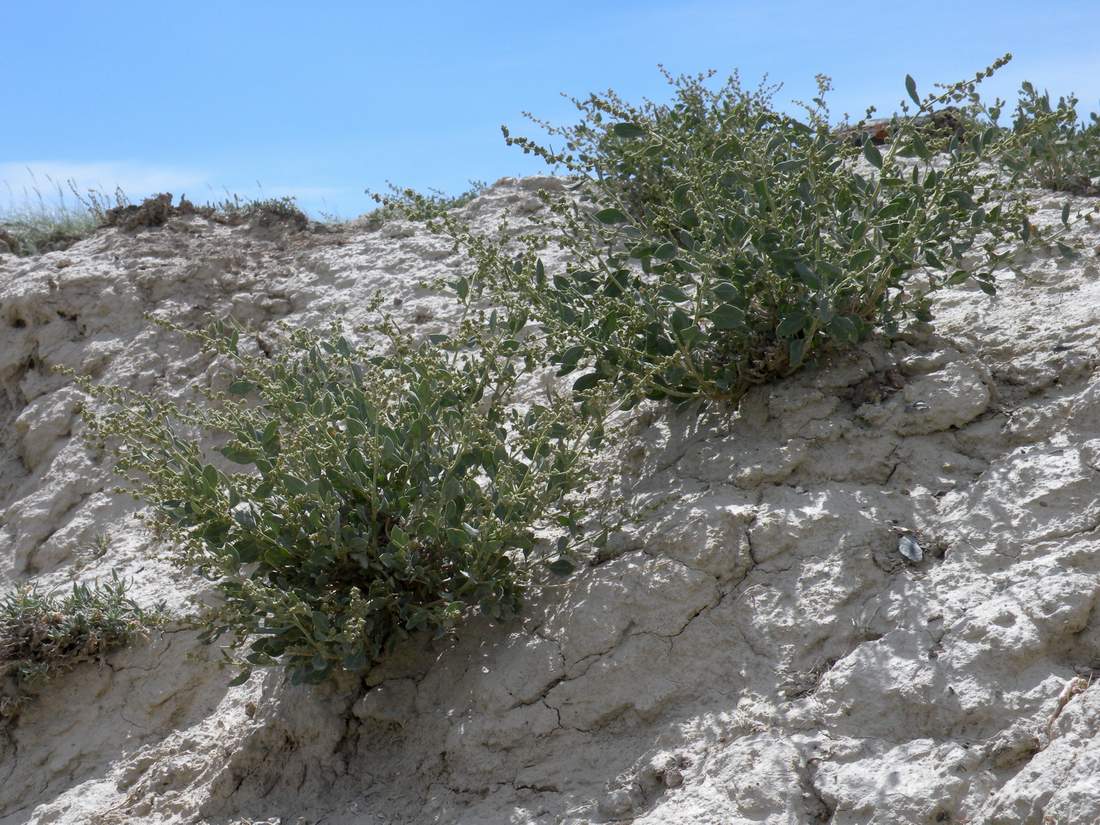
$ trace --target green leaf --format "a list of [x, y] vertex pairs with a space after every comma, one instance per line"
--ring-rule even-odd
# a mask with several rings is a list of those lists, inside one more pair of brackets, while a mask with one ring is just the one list
[[803, 360], [806, 343], [806, 339], [802, 338], [793, 338], [789, 344], [789, 362], [792, 367], [800, 366]]
[[914, 154], [924, 160], [931, 159], [931, 153], [920, 134], [915, 132], [911, 138], [911, 147]]
[[573, 573], [577, 569], [574, 563], [564, 558], [560, 558], [546, 564], [549, 570], [556, 575], [563, 576], [567, 576]]
[[667, 284], [658, 289], [658, 294], [667, 300], [674, 302], [685, 302], [690, 300], [689, 296], [685, 293], [677, 285]]
[[807, 320], [807, 316], [799, 310], [791, 313], [781, 320], [776, 329], [776, 334], [782, 338], [788, 338], [796, 334], [803, 329]]
[[868, 264], [875, 258], [877, 253], [874, 249], [867, 248], [861, 250], [853, 255], [850, 261], [850, 268], [856, 270], [860, 270]]
[[228, 684], [229, 687], [235, 687], [244, 684], [250, 677], [252, 673], [252, 667], [246, 667], [239, 672], [237, 676], [232, 679]]
[[905, 78], [905, 87], [911, 99], [920, 107], [921, 103], [917, 90], [915, 81], [908, 73]]
[[907, 212], [910, 205], [910, 201], [906, 195], [902, 194], [893, 199], [890, 203], [878, 211], [877, 218], [883, 220], [901, 215]]
[[689, 349], [693, 348], [696, 342], [702, 335], [701, 329], [697, 324], [690, 322], [685, 326], [677, 326], [674, 319], [674, 332], [678, 340]]
[[617, 123], [612, 126], [612, 131], [615, 136], [626, 139], [630, 139], [642, 137], [646, 135], [646, 131], [639, 126], [632, 123], [625, 122], [621, 123]]
[[883, 165], [883, 159], [881, 153], [870, 138], [866, 138], [863, 147], [863, 153], [868, 162], [877, 169], [881, 169]]
[[256, 522], [251, 508], [246, 504], [238, 504], [231, 511], [234, 521], [242, 527], [248, 530], [254, 529]]
[[394, 526], [389, 533], [389, 537], [390, 543], [399, 548], [405, 548], [409, 542], [409, 536], [404, 530], [397, 526]]
[[566, 375], [576, 369], [581, 358], [585, 355], [587, 348], [582, 345], [575, 345], [565, 350], [559, 357], [560, 363], [560, 367], [557, 374], [560, 376]]
[[800, 281], [814, 289], [821, 289], [821, 280], [817, 273], [812, 270], [806, 263], [802, 261], [795, 262], [795, 270]]
[[728, 303], [725, 303], [720, 305], [711, 312], [710, 319], [718, 329], [731, 330], [744, 328], [745, 324], [745, 313], [740, 309]]
[[604, 285], [603, 290], [604, 294], [612, 298], [617, 297], [622, 294], [626, 287], [628, 280], [629, 272], [625, 270], [619, 270], [609, 275]]
[[976, 206], [969, 192], [960, 189], [950, 191], [945, 194], [945, 198], [953, 200], [961, 207], [965, 209], [972, 209]]
[[1064, 225], [1068, 225], [1068, 220], [1070, 212], [1070, 203], [1067, 201], [1064, 205], [1061, 212], [1061, 223]]
[[278, 440], [278, 421], [273, 419], [266, 425], [264, 430], [261, 435], [260, 440], [266, 452], [271, 454], [270, 448], [277, 444]]
[[738, 304], [742, 302], [743, 298], [741, 291], [731, 283], [727, 282], [719, 282], [713, 286], [712, 291], [718, 298], [727, 303]]
[[855, 344], [858, 340], [858, 328], [855, 322], [849, 317], [837, 315], [832, 318], [827, 325], [828, 332], [833, 336], [839, 340]]
[[615, 208], [606, 208], [595, 213], [594, 218], [599, 222], [606, 225], [624, 223], [628, 221], [628, 217], [621, 211]]
[[678, 308], [673, 311], [671, 318], [671, 324], [672, 328], [675, 332], [679, 333], [688, 328], [692, 325], [692, 319], [682, 310]]
[[727, 141], [721, 144], [712, 152], [711, 159], [715, 161], [720, 161], [728, 157], [738, 156], [743, 152], [740, 144], [736, 137], [730, 137]]
[[654, 253], [654, 256], [661, 260], [668, 261], [676, 257], [678, 250], [677, 246], [671, 242], [666, 242], [657, 247]]
[[289, 493], [297, 495], [306, 493], [308, 489], [307, 483], [294, 475], [289, 474], [285, 474], [281, 477], [285, 488]]
[[469, 293], [469, 282], [464, 278], [460, 278], [453, 283], [453, 286], [460, 300], [465, 301]]
[[218, 451], [223, 455], [223, 456], [234, 463], [244, 465], [253, 463], [260, 455], [259, 451], [236, 444], [230, 444]]
[[580, 376], [573, 384], [571, 389], [575, 392], [582, 392], [596, 386], [601, 379], [601, 375], [597, 372], [591, 372]]
[[238, 380], [229, 385], [228, 392], [234, 395], [243, 396], [253, 391], [256, 387], [255, 383], [245, 380]]

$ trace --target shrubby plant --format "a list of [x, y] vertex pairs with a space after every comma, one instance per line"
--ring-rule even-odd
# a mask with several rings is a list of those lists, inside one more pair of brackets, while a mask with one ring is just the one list
[[95, 190], [80, 192], [71, 180], [67, 187], [75, 199], [75, 205], [68, 205], [63, 187], [50, 180], [54, 187], [53, 203], [48, 202], [39, 190], [35, 188], [33, 197], [25, 193], [22, 205], [16, 206], [13, 202], [0, 210], [0, 253], [8, 252], [23, 256], [65, 249], [103, 227], [112, 226], [133, 230], [164, 225], [170, 218], [196, 214], [211, 220], [232, 225], [247, 223], [262, 227], [286, 225], [301, 231], [309, 226], [310, 220], [292, 197], [248, 199], [234, 195], [219, 202], [197, 206], [182, 196], [175, 207], [170, 192], [152, 196], [137, 204], [132, 203], [120, 189], [110, 196]]
[[[558, 151], [526, 138], [506, 138], [574, 179], [567, 195], [543, 194], [549, 213], [530, 233], [482, 237], [452, 212], [460, 200], [396, 191], [379, 212], [424, 220], [471, 253], [476, 270], [452, 285], [469, 312], [454, 335], [416, 342], [387, 319], [371, 331], [375, 346], [356, 346], [339, 333], [292, 332], [272, 358], [242, 352], [240, 331], [220, 326], [190, 335], [234, 372], [229, 389], [189, 405], [81, 381], [102, 404], [86, 411], [89, 437], [115, 452], [118, 470], [150, 508], [151, 524], [172, 543], [175, 561], [213, 580], [223, 599], [204, 616], [208, 641], [229, 634], [245, 680], [253, 666], [285, 665], [296, 682], [319, 682], [341, 671], [364, 672], [414, 632], [445, 633], [472, 609], [499, 620], [516, 612], [537, 565], [567, 573], [569, 548], [583, 534], [575, 495], [590, 479], [586, 456], [600, 442], [608, 397], [627, 409], [643, 400], [736, 401], [753, 385], [787, 374], [822, 354], [930, 317], [930, 293], [968, 281], [994, 294], [993, 272], [1036, 232], [1018, 185], [1038, 135], [1065, 119], [1060, 111], [1041, 111], [1007, 131], [975, 91], [1008, 57], [968, 79], [923, 96], [912, 78], [904, 80], [909, 99], [884, 130], [889, 142], [879, 147], [863, 122], [839, 129], [830, 123], [825, 76], [799, 119], [774, 108], [775, 86], [745, 91], [736, 75], [714, 90], [709, 75], [668, 77], [675, 94], [672, 103], [631, 105], [612, 93], [576, 101], [582, 122], [565, 128], [539, 123], [565, 145]], [[516, 401], [519, 381], [547, 363], [571, 381], [573, 396], [535, 405]], [[472, 311], [484, 299], [499, 311]]]
[[214, 217], [234, 224], [244, 222], [250, 222], [263, 227], [279, 224], [289, 224], [298, 229], [305, 229], [309, 223], [309, 218], [298, 206], [295, 198], [289, 196], [255, 199], [243, 199], [236, 195], [205, 207], [205, 211], [212, 211]]
[[[175, 561], [212, 579], [224, 600], [205, 617], [209, 640], [228, 632], [241, 652], [242, 681], [252, 667], [285, 664], [295, 682], [318, 682], [339, 671], [364, 672], [413, 632], [443, 633], [472, 608], [497, 620], [516, 613], [535, 565], [545, 562], [560, 573], [572, 568], [563, 556], [580, 523], [568, 496], [588, 480], [583, 457], [597, 431], [569, 402], [521, 405], [513, 397], [523, 362], [536, 356], [522, 338], [524, 315], [468, 317], [456, 337], [415, 343], [389, 320], [379, 326], [384, 342], [372, 348], [356, 347], [338, 333], [291, 332], [274, 358], [247, 355], [239, 349], [239, 332], [221, 328], [193, 334], [206, 352], [232, 363], [236, 378], [225, 393], [212, 393], [204, 402], [182, 405], [117, 388], [83, 385], [111, 409], [88, 416], [90, 437], [113, 448], [118, 470], [151, 508], [153, 525], [173, 542]], [[561, 535], [555, 543], [539, 542], [538, 529], [549, 525]], [[203, 446], [220, 438], [220, 460]]]
[[247, 199], [234, 195], [219, 202], [198, 206], [184, 196], [180, 197], [177, 205], [173, 205], [172, 193], [162, 193], [145, 199], [139, 204], [123, 203], [106, 211], [101, 222], [102, 226], [115, 226], [128, 231], [162, 226], [172, 218], [198, 215], [209, 220], [233, 226], [244, 224], [266, 228], [279, 225], [288, 226], [300, 231], [306, 229], [310, 222], [308, 216], [299, 209], [293, 197], [286, 197], [262, 199]]
[[[698, 399], [735, 401], [752, 385], [787, 374], [821, 353], [855, 344], [879, 328], [893, 333], [908, 319], [929, 320], [929, 293], [970, 279], [988, 293], [995, 292], [993, 273], [1028, 229], [1028, 206], [1008, 179], [986, 161], [1032, 138], [1031, 126], [1008, 133], [977, 117], [975, 86], [1007, 61], [1007, 56], [970, 79], [921, 96], [914, 79], [906, 77], [907, 103], [889, 125], [890, 143], [880, 148], [870, 139], [852, 141], [862, 124], [841, 132], [831, 127], [825, 98], [831, 83], [819, 76], [819, 93], [797, 119], [773, 107], [774, 86], [746, 92], [735, 75], [713, 90], [708, 75], [668, 77], [674, 92], [672, 103], [631, 105], [612, 92], [575, 101], [582, 117], [576, 126], [560, 127], [535, 121], [563, 144], [558, 150], [504, 131], [508, 141], [576, 179], [572, 195], [544, 195], [552, 216], [522, 247], [473, 234], [452, 215], [433, 222], [469, 251], [477, 264], [476, 285], [504, 305], [528, 310], [544, 331], [561, 375], [582, 371], [573, 384], [578, 391], [610, 384], [627, 408], [644, 398], [689, 402]], [[936, 129], [933, 114], [947, 106], [966, 113], [954, 129]], [[541, 252], [550, 243], [565, 251], [565, 266], [547, 267]]]
[[1025, 81], [1021, 87], [1012, 129], [1028, 136], [1014, 145], [1004, 158], [1010, 168], [1027, 173], [1042, 187], [1082, 195], [1100, 195], [1100, 115], [1091, 112], [1089, 125], [1082, 124], [1077, 111], [1078, 99], [1074, 96], [1060, 97], [1056, 105], [1052, 104], [1049, 93], [1039, 94], [1031, 83]]
[[396, 218], [420, 221], [426, 221], [444, 214], [451, 210], [460, 208], [482, 194], [488, 187], [486, 182], [478, 180], [470, 180], [468, 189], [456, 195], [450, 195], [438, 190], [430, 190], [428, 194], [418, 193], [410, 189], [403, 189], [393, 184], [388, 184], [389, 194], [371, 193], [371, 197], [381, 205], [377, 208], [361, 217], [371, 226], [379, 226], [387, 221]]
[[90, 586], [77, 583], [70, 594], [62, 598], [42, 592], [34, 586], [20, 587], [0, 598], [0, 719], [14, 717], [22, 706], [56, 674], [69, 670], [82, 662], [93, 661], [112, 651], [128, 644], [163, 621], [163, 608], [144, 609], [126, 595], [128, 588], [127, 583], [115, 576], [111, 581]]
[[[0, 208], [0, 253], [8, 252], [22, 256], [31, 255], [64, 249], [90, 235], [103, 223], [108, 210], [126, 203], [124, 194], [118, 189], [112, 197], [96, 190], [80, 192], [72, 181], [67, 182], [67, 187], [47, 176], [45, 183], [53, 190], [49, 202], [36, 182], [30, 191], [23, 190], [21, 201], [17, 202], [14, 193], [9, 189], [8, 203]], [[67, 198], [66, 188], [72, 199]]]

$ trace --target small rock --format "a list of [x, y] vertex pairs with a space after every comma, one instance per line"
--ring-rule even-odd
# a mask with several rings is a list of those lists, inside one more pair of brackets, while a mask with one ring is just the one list
[[598, 806], [599, 813], [604, 816], [619, 817], [629, 813], [633, 808], [633, 804], [629, 792], [624, 789], [619, 789], [611, 792], [601, 800]]
[[920, 545], [915, 539], [908, 535], [900, 536], [898, 544], [898, 550], [901, 555], [913, 563], [920, 563], [923, 559], [923, 551]]

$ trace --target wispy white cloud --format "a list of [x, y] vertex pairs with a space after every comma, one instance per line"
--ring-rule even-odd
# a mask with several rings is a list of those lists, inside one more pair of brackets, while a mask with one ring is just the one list
[[83, 193], [89, 190], [111, 195], [119, 188], [130, 199], [137, 199], [159, 192], [171, 192], [177, 195], [206, 188], [209, 178], [208, 174], [196, 170], [123, 161], [77, 162], [34, 160], [0, 162], [0, 202], [7, 200], [19, 205], [29, 199], [37, 200], [40, 195], [47, 203], [55, 203], [61, 198], [71, 200], [70, 181], [77, 191]]

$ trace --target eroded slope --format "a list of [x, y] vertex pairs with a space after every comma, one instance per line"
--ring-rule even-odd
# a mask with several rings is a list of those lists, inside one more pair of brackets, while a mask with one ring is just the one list
[[[520, 622], [500, 627], [475, 619], [455, 640], [410, 650], [368, 680], [312, 692], [287, 687], [274, 671], [235, 689], [189, 632], [170, 633], [63, 678], [18, 722], [0, 751], [0, 825], [19, 823], [559, 823], [1028, 823], [1100, 821], [1100, 694], [1091, 679], [1100, 667], [1100, 374], [1100, 281], [1092, 255], [1069, 261], [1035, 253], [994, 299], [965, 287], [939, 297], [936, 330], [914, 333], [888, 347], [877, 344], [746, 397], [739, 410], [696, 420], [654, 409], [637, 413], [627, 445], [607, 459], [614, 489], [642, 513], [586, 571], [541, 593]], [[117, 383], [181, 393], [219, 376], [216, 368], [142, 318], [148, 312], [192, 323], [230, 314], [262, 330], [277, 321], [317, 326], [338, 318], [357, 323], [372, 292], [382, 288], [413, 330], [433, 332], [455, 319], [455, 305], [419, 282], [462, 269], [463, 261], [413, 223], [324, 234], [227, 229], [193, 218], [135, 235], [107, 231], [68, 250], [34, 259], [0, 259], [0, 587], [34, 576], [52, 584], [119, 571], [133, 578], [141, 599], [167, 598], [178, 609], [198, 587], [158, 560], [101, 462], [76, 438], [78, 394], [49, 368], [64, 364]], [[554, 180], [502, 181], [465, 210], [486, 228], [537, 209], [534, 190]], [[919, 542], [924, 559], [913, 563], [897, 550], [902, 535]], [[1062, 201], [1050, 198], [1038, 221], [1057, 222]]]

